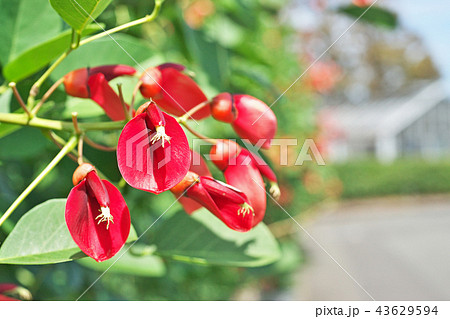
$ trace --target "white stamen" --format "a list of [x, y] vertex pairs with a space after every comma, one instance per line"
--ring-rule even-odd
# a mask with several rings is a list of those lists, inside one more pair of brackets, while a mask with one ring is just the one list
[[279, 187], [277, 183], [273, 182], [272, 181], [269, 191], [272, 196], [275, 200], [278, 200], [280, 198], [281, 192]]
[[252, 212], [254, 216], [254, 209], [248, 203], [244, 202], [241, 206], [242, 207], [238, 210], [238, 214], [239, 216], [242, 212], [242, 216], [245, 217], [246, 214]]
[[171, 137], [166, 134], [165, 131], [165, 127], [163, 126], [156, 126], [156, 131], [150, 141], [153, 145], [156, 141], [162, 140], [162, 147], [166, 146], [164, 144], [166, 140], [170, 145], [170, 143]]
[[108, 231], [109, 227], [109, 223], [111, 222], [114, 223], [113, 218], [113, 217], [110, 212], [110, 208], [108, 207], [100, 207], [101, 214], [100, 214], [95, 218], [96, 220], [100, 218], [100, 219], [98, 222], [99, 225], [102, 222], [107, 222], [107, 224], [106, 228]]

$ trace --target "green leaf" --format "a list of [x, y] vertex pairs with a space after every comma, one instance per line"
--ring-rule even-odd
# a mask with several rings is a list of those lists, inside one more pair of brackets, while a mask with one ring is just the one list
[[[24, 52], [7, 64], [3, 70], [4, 77], [10, 81], [17, 82], [31, 75], [44, 67], [63, 53], [69, 48], [71, 41], [71, 30], [68, 30], [47, 41], [37, 45]], [[83, 36], [84, 36], [99, 30], [101, 28], [96, 25], [89, 25], [83, 32]]]
[[344, 13], [352, 17], [356, 18], [361, 17], [360, 20], [380, 26], [392, 29], [398, 26], [397, 15], [383, 8], [375, 6], [371, 7], [363, 16], [362, 14], [366, 11], [367, 7], [361, 7], [353, 5], [349, 5], [347, 6], [343, 6], [338, 8], [338, 12]]
[[[56, 80], [73, 70], [80, 68], [89, 66], [92, 67], [100, 65], [113, 64], [124, 64], [133, 65], [135, 64], [134, 60], [141, 62], [149, 58], [152, 54], [152, 53], [147, 43], [132, 36], [125, 34], [113, 35], [114, 40], [109, 37], [105, 37], [82, 46], [70, 54], [54, 71], [51, 76], [52, 80]], [[138, 68], [138, 72], [144, 71], [139, 69]]]
[[[50, 141], [45, 138], [42, 134], [36, 134], [36, 129], [31, 127], [10, 126], [9, 131], [10, 135], [0, 139], [0, 159], [5, 160], [22, 160], [31, 158], [35, 158], [40, 155], [47, 146], [50, 145]], [[0, 127], [0, 135], [3, 125], [3, 123]], [[20, 144], [20, 148], [16, 146]], [[20, 128], [22, 129], [15, 129]]]
[[68, 24], [73, 28], [79, 32], [81, 32], [84, 28], [101, 14], [106, 8], [110, 4], [111, 0], [50, 0], [51, 5], [55, 10], [64, 20]]
[[126, 245], [122, 250], [117, 253], [113, 258], [99, 263], [90, 258], [85, 258], [77, 260], [78, 263], [88, 268], [98, 271], [103, 272], [107, 270], [110, 273], [126, 274], [147, 277], [162, 277], [166, 272], [165, 264], [160, 257], [151, 255], [143, 256], [136, 256], [131, 254], [129, 249]]
[[153, 242], [157, 247], [157, 254], [177, 260], [188, 262], [204, 264], [211, 264], [246, 267], [255, 267], [269, 264], [277, 260], [281, 256], [278, 243], [265, 225], [261, 223], [249, 232], [242, 233], [231, 230], [206, 209], [202, 209], [190, 216], [183, 212], [179, 212], [164, 222], [155, 235]]
[[11, 60], [25, 50], [58, 34], [62, 27], [60, 18], [53, 10], [47, 0], [0, 0], [0, 19], [1, 23], [0, 38], [0, 63], [4, 66]]
[[219, 45], [218, 43], [207, 40], [203, 32], [189, 28], [183, 21], [182, 23], [183, 39], [181, 40], [185, 41], [186, 46], [195, 63], [201, 66], [203, 70], [207, 73], [209, 82], [218, 92], [225, 84], [225, 80], [228, 74], [227, 73], [229, 69], [229, 54], [227, 50]]
[[[51, 199], [35, 207], [25, 214], [18, 222], [13, 230], [0, 248], [0, 264], [47, 264], [65, 262], [81, 258], [86, 256], [78, 247], [72, 239], [66, 225], [64, 216], [66, 199]], [[137, 236], [134, 228], [131, 228], [128, 241], [136, 240]]]

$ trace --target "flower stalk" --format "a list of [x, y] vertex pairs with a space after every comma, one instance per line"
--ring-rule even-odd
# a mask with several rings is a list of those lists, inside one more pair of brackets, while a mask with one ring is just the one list
[[153, 21], [158, 15], [160, 11], [162, 4], [165, 0], [155, 0], [155, 5], [153, 10], [151, 14], [144, 17], [140, 19], [135, 20], [105, 31], [95, 35], [82, 40], [80, 34], [76, 34], [75, 30], [73, 30], [72, 39], [71, 43], [68, 49], [56, 60], [53, 63], [46, 71], [33, 85], [30, 91], [29, 96], [27, 102], [28, 107], [32, 107], [34, 104], [36, 95], [38, 94], [40, 88], [44, 82], [62, 61], [74, 50], [81, 46], [108, 35], [109, 36], [112, 34], [144, 23]]
[[0, 227], [8, 218], [20, 204], [34, 189], [56, 166], [59, 162], [77, 146], [78, 142], [78, 136], [74, 135], [68, 141], [58, 154], [55, 157], [47, 166], [33, 181], [18, 197], [1, 217], [0, 220]]

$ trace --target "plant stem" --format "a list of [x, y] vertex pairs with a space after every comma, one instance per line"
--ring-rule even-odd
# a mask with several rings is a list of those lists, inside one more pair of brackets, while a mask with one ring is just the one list
[[140, 80], [139, 79], [134, 89], [132, 94], [132, 98], [130, 106], [130, 109], [134, 109], [134, 105], [136, 96], [138, 91], [139, 91], [139, 89], [143, 82]]
[[116, 151], [116, 147], [111, 147], [102, 145], [95, 142], [89, 138], [88, 137], [87, 135], [84, 135], [84, 141], [90, 146], [97, 149], [104, 151], [111, 152]]
[[15, 225], [12, 221], [8, 220], [6, 220], [1, 227], [6, 234], [9, 234], [13, 229]]
[[78, 140], [78, 136], [74, 135], [68, 141], [58, 154], [55, 157], [47, 166], [33, 181], [19, 196], [12, 204], [0, 219], [0, 227], [5, 220], [9, 217], [20, 204], [31, 192], [48, 174], [61, 160], [77, 146]]
[[201, 134], [194, 130], [184, 121], [180, 121], [179, 123], [184, 126], [187, 130], [197, 137], [210, 143], [214, 145], [217, 144], [216, 140], [212, 139]]
[[76, 33], [75, 30], [72, 30], [72, 40], [70, 46], [67, 51], [62, 54], [46, 71], [34, 84], [31, 89], [29, 95], [27, 102], [28, 107], [32, 107], [34, 104], [35, 98], [39, 91], [39, 90], [43, 83], [62, 61], [74, 50], [81, 46], [103, 37], [126, 29], [144, 23], [153, 21], [158, 15], [164, 0], [156, 0], [154, 8], [151, 14], [144, 17], [140, 19], [136, 20], [130, 22], [95, 35], [91, 37], [81, 40], [81, 34]]
[[19, 104], [28, 116], [30, 118], [34, 117], [33, 116], [28, 109], [21, 97], [17, 89], [16, 84], [17, 83], [12, 82], [10, 83], [9, 84], [10, 89], [11, 88], [16, 99], [19, 103]]
[[28, 107], [32, 107], [34, 103], [34, 99], [35, 97], [38, 93], [40, 88], [43, 83], [50, 75], [63, 60], [69, 55], [72, 50], [72, 48], [70, 48], [60, 56], [46, 71], [33, 85], [30, 91], [29, 96], [27, 101]]
[[49, 89], [43, 96], [39, 102], [32, 111], [32, 114], [34, 115], [38, 114], [37, 113], [45, 102], [57, 88], [58, 86], [64, 82], [64, 78], [62, 77], [53, 84]]
[[122, 83], [118, 83], [117, 85], [119, 96], [124, 113], [126, 121], [128, 122], [132, 118], [131, 111], [131, 107], [130, 109], [126, 103], [125, 104], [122, 88]]
[[199, 104], [192, 108], [179, 118], [179, 122], [184, 122], [190, 118], [197, 112], [201, 109], [206, 106], [212, 101], [209, 100], [207, 100]]
[[97, 34], [93, 36], [80, 41], [79, 46], [81, 46], [98, 39], [103, 37], [126, 29], [137, 25], [153, 21], [158, 15], [162, 5], [163, 1], [159, 0], [156, 0], [154, 8], [151, 14], [144, 17], [140, 19], [136, 20], [130, 22], [116, 27], [105, 31], [101, 33]]
[[[35, 117], [30, 120], [26, 114], [0, 113], [0, 123], [4, 123], [15, 124], [24, 126], [28, 126], [47, 129], [54, 130], [63, 130], [72, 132], [74, 131], [74, 127], [72, 122], [63, 121], [46, 119]], [[81, 131], [108, 130], [119, 130], [123, 128], [126, 123], [125, 121], [117, 121], [113, 122], [97, 122], [79, 123], [78, 126]]]
[[[54, 144], [61, 150], [66, 143], [66, 142], [52, 131], [50, 130], [46, 131], [43, 132], [45, 132], [44, 134], [49, 137]], [[77, 157], [72, 154], [74, 151], [73, 149], [72, 152], [66, 155], [76, 163], [78, 163], [78, 161]]]

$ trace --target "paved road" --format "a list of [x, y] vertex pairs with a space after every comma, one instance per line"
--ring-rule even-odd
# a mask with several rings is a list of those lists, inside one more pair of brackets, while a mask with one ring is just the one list
[[[423, 197], [407, 197], [347, 202], [336, 207], [327, 209], [315, 216], [313, 220], [303, 223], [304, 227], [375, 300], [450, 300], [450, 196], [427, 196]], [[306, 251], [308, 263], [298, 277], [291, 298], [297, 300], [372, 300], [369, 296], [315, 243], [300, 230], [303, 245]]]

